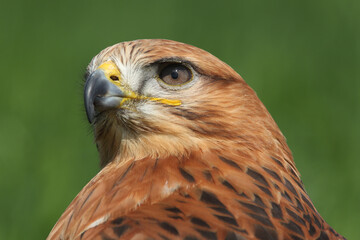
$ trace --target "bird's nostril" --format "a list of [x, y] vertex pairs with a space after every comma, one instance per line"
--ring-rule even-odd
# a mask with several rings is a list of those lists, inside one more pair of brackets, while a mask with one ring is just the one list
[[119, 77], [114, 75], [113, 75], [109, 77], [111, 78], [111, 79], [115, 81], [119, 81]]

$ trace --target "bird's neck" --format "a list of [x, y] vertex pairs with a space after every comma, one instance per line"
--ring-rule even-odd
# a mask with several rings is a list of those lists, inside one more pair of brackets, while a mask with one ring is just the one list
[[118, 211], [126, 211], [134, 209], [143, 204], [152, 204], [168, 197], [173, 194], [186, 194], [190, 191], [194, 191], [200, 186], [203, 188], [213, 188], [213, 185], [222, 184], [227, 187], [231, 181], [231, 187], [236, 189], [241, 193], [251, 196], [255, 193], [263, 194], [260, 188], [254, 189], [248, 181], [262, 181], [262, 176], [270, 173], [279, 177], [289, 179], [297, 189], [301, 188], [302, 184], [298, 176], [296, 169], [294, 170], [287, 160], [275, 153], [263, 152], [254, 155], [251, 149], [245, 150], [245, 146], [240, 145], [232, 151], [227, 151], [219, 149], [196, 150], [191, 152], [185, 156], [170, 156], [157, 158], [147, 157], [142, 159], [125, 161], [112, 161], [102, 170], [96, 178], [103, 178], [110, 182], [112, 186], [119, 185], [118, 188], [122, 189], [123, 201], [129, 205], [124, 206], [120, 203]]

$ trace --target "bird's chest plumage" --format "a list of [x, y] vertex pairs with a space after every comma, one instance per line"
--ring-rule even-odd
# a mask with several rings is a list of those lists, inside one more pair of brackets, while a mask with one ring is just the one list
[[212, 152], [205, 154], [201, 153], [193, 154], [186, 158], [145, 159], [124, 164], [120, 166], [115, 163], [109, 164], [93, 181], [92, 185], [79, 194], [78, 198], [74, 200], [72, 212], [63, 223], [63, 227], [73, 221], [82, 222], [75, 228], [66, 230], [66, 236], [78, 237], [82, 239], [92, 239], [96, 237], [100, 239], [174, 239], [289, 239], [297, 239], [312, 238], [326, 234], [322, 229], [327, 226], [313, 207], [295, 173], [288, 173], [284, 161], [270, 156], [268, 160], [273, 162], [282, 170], [270, 168], [256, 164], [250, 164], [246, 161], [227, 154]]

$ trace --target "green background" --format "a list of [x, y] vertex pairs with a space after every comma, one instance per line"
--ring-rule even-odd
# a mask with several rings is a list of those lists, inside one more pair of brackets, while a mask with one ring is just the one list
[[360, 0], [274, 1], [117, 1], [76, 1], [72, 0], [50, 1], [0, 1], [0, 148], [0, 239], [45, 239], [54, 224], [66, 207], [80, 190], [99, 170], [98, 156], [82, 104], [82, 75], [91, 58], [104, 48], [121, 41], [143, 38], [165, 38], [189, 43], [209, 51], [233, 67], [256, 91], [276, 121], [286, 137], [307, 190], [319, 212], [336, 230], [350, 239], [360, 239], [359, 223], [360, 211], [360, 42]]

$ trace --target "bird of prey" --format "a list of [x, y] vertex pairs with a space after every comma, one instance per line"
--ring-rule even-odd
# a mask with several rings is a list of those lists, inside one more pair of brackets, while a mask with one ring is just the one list
[[316, 210], [305, 190], [284, 137], [273, 119], [255, 93], [233, 69], [209, 53], [196, 47], [174, 41], [157, 39], [123, 42], [107, 48], [94, 57], [88, 67], [84, 92], [85, 107], [88, 119], [93, 129], [102, 169], [81, 191], [64, 212], [50, 233], [48, 239], [176, 239], [191, 240], [200, 239], [253, 240], [345, 239], [327, 224]]

